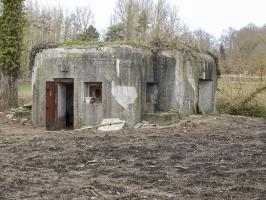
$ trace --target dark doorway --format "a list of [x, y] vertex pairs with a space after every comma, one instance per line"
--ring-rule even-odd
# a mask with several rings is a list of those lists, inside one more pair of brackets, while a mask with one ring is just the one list
[[147, 83], [146, 88], [146, 112], [151, 113], [155, 113], [158, 109], [157, 110], [158, 93], [158, 85], [157, 83], [153, 83], [149, 82], [151, 83]]
[[48, 130], [65, 129], [73, 129], [74, 127], [74, 84], [73, 79], [57, 79], [53, 82], [47, 82], [46, 85], [46, 127]]
[[74, 87], [73, 83], [71, 84], [66, 84], [66, 128], [68, 128], [73, 129], [73, 125], [74, 121], [73, 122], [74, 116], [73, 102], [74, 98], [73, 100], [74, 92]]

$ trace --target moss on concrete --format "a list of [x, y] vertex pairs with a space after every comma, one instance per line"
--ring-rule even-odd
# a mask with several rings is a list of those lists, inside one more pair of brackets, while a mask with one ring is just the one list
[[135, 47], [144, 48], [142, 47], [148, 48], [146, 47], [148, 46], [143, 43], [135, 41], [111, 41], [107, 42], [101, 41], [93, 41], [89, 42], [79, 41], [66, 41], [68, 42], [58, 43], [58, 46], [88, 46], [101, 47], [113, 45], [127, 45]]
[[143, 117], [145, 121], [149, 121], [148, 122], [160, 125], [163, 125], [175, 123], [179, 121], [180, 121], [181, 117], [182, 116], [178, 113], [145, 113]]
[[17, 118], [22, 118], [31, 119], [31, 110], [22, 110], [24, 111], [19, 111], [15, 112], [14, 116]]

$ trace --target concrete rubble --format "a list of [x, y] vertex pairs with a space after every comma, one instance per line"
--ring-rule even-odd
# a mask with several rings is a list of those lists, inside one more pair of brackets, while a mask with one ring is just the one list
[[150, 123], [151, 122], [142, 121], [144, 122], [139, 123], [134, 126], [135, 129], [146, 128], [154, 128], [159, 127], [159, 125]]
[[117, 118], [113, 118], [109, 119], [103, 119], [102, 123], [101, 124], [98, 128], [97, 130], [100, 131], [104, 131], [102, 132], [109, 131], [117, 131], [123, 129], [125, 125], [125, 121], [121, 120]]
[[17, 108], [11, 108], [7, 114], [6, 117], [7, 119], [20, 122], [23, 125], [30, 124], [31, 114], [31, 110], [23, 106], [21, 106]]

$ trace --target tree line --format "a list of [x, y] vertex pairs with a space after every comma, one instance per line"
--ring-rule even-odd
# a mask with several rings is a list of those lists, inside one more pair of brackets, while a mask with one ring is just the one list
[[96, 41], [100, 40], [109, 41], [127, 41], [150, 42], [156, 38], [170, 41], [179, 38], [184, 37], [185, 39], [186, 26], [182, 24], [178, 16], [177, 9], [164, 0], [153, 1], [149, 0], [117, 0], [116, 5], [110, 20], [111, 24], [101, 35], [95, 28], [93, 11], [91, 9], [89, 5], [86, 7], [78, 7], [73, 11], [70, 12], [59, 7], [43, 7], [37, 2], [39, 1], [31, 0], [26, 3], [26, 16], [27, 22], [24, 40], [23, 65], [23, 73], [24, 77], [29, 77], [30, 73], [27, 67], [29, 62], [28, 56], [32, 47], [40, 43], [74, 41]]
[[[25, 2], [22, 0], [0, 0], [0, 24], [1, 28], [0, 33], [0, 69], [2, 80], [7, 80], [3, 77], [9, 77], [9, 83], [19, 78], [26, 79], [31, 77], [31, 73], [29, 67], [29, 55], [32, 48], [41, 43], [50, 43], [72, 41], [136, 41], [144, 43], [151, 43], [155, 44], [162, 49], [183, 49], [190, 52], [194, 50], [201, 52], [210, 52], [218, 57], [220, 61], [220, 66], [222, 73], [242, 73], [264, 75], [266, 72], [266, 26], [260, 27], [250, 24], [239, 30], [235, 30], [231, 28], [224, 32], [218, 40], [203, 30], [191, 31], [181, 20], [178, 15], [178, 9], [170, 4], [167, 0], [117, 0], [116, 5], [110, 20], [110, 26], [106, 28], [105, 32], [100, 34], [95, 28], [93, 11], [89, 5], [85, 7], [78, 7], [73, 11], [65, 10], [59, 7], [49, 7], [41, 6], [37, 0], [29, 0]], [[12, 37], [7, 35], [11, 32], [15, 34]], [[2, 88], [5, 88], [2, 83]]]
[[228, 74], [232, 73], [239, 74], [243, 74], [258, 75], [262, 76], [266, 74], [266, 26], [259, 27], [253, 24], [249, 24], [239, 30], [235, 30], [232, 28], [230, 28], [224, 32], [220, 38], [219, 43], [219, 49], [220, 61], [223, 72]]
[[24, 49], [22, 57], [22, 78], [30, 77], [29, 64], [29, 54], [33, 46], [41, 43], [74, 41], [96, 41], [100, 40], [109, 41], [126, 41], [151, 42], [155, 40], [159, 40], [165, 42], [170, 42], [181, 41], [187, 45], [202, 51], [209, 51], [219, 57], [221, 69], [222, 73], [240, 73], [265, 75], [266, 62], [265, 49], [266, 27], [258, 27], [252, 24], [246, 26], [239, 30], [228, 28], [218, 40], [203, 30], [198, 30], [192, 31], [182, 22], [178, 15], [178, 8], [171, 6], [166, 0], [117, 0], [116, 5], [110, 20], [110, 25], [101, 35], [95, 28], [93, 12], [89, 5], [85, 7], [78, 7], [73, 11], [70, 12], [59, 7], [46, 7], [42, 6], [35, 0], [30, 0], [26, 2], [26, 27], [23, 41], [24, 45]]

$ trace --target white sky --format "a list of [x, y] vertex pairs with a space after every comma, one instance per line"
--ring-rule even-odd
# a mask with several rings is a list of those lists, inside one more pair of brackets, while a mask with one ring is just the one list
[[[171, 3], [179, 8], [179, 15], [183, 22], [189, 26], [192, 30], [196, 29], [201, 28], [211, 34], [218, 38], [223, 31], [229, 27], [234, 27], [232, 28], [238, 29], [250, 23], [253, 23], [260, 26], [266, 24], [266, 0], [167, 0]], [[110, 17], [112, 12], [115, 5], [116, 0], [39, 0], [42, 4], [47, 5], [59, 5], [64, 8], [71, 10], [78, 6], [84, 6], [89, 5], [93, 11], [95, 24], [100, 32], [104, 30], [110, 23]]]

